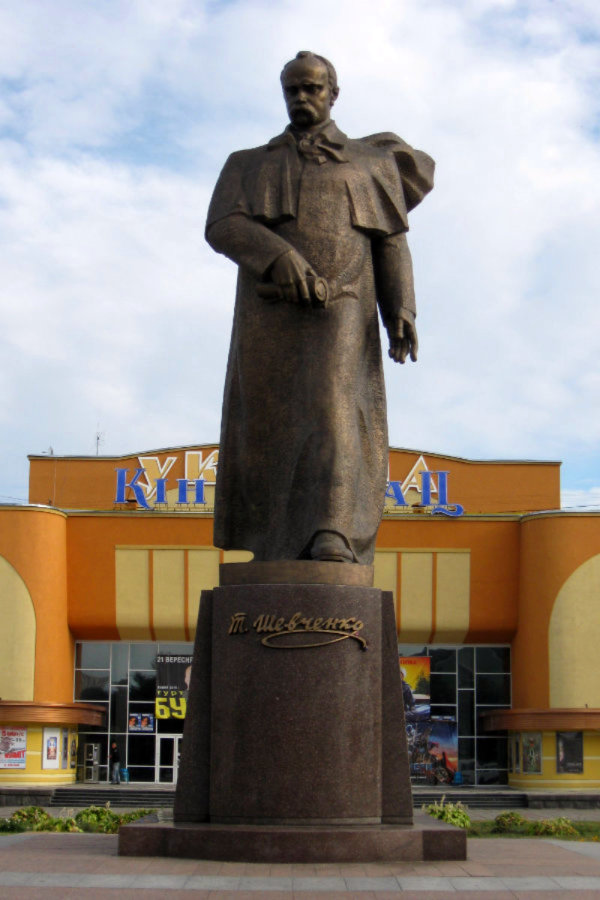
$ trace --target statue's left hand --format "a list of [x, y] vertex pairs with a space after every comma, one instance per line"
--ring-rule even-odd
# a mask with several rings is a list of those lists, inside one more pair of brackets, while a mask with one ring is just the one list
[[389, 346], [389, 354], [390, 358], [399, 363], [404, 364], [408, 355], [413, 362], [417, 362], [418, 344], [418, 340], [416, 328], [413, 322], [399, 317], [393, 321], [388, 328]]

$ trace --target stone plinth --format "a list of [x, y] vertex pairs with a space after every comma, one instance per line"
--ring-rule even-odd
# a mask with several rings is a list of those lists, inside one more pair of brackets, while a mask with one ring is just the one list
[[[262, 824], [374, 824], [388, 821], [411, 823], [412, 813], [393, 611], [391, 597], [374, 588], [339, 584], [247, 584], [227, 585], [203, 592], [175, 809], [175, 821]], [[356, 567], [330, 563], [341, 574]], [[386, 653], [382, 653], [387, 629]]]
[[167, 856], [211, 860], [272, 863], [330, 863], [460, 860], [466, 860], [467, 840], [465, 831], [435, 820], [424, 814], [416, 813], [414, 825], [334, 826], [264, 826], [201, 824], [151, 824], [135, 823], [121, 827], [119, 834], [119, 854], [130, 856]]
[[119, 853], [130, 855], [168, 855], [198, 858], [283, 862], [466, 858], [465, 834], [429, 819], [414, 826], [392, 594], [371, 587], [372, 569], [349, 564], [292, 561], [221, 566], [221, 586], [202, 593], [173, 824], [136, 824], [120, 830]]

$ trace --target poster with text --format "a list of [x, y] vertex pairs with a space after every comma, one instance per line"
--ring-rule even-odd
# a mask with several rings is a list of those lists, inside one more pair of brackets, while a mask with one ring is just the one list
[[523, 774], [540, 774], [542, 770], [542, 735], [539, 733], [522, 733], [522, 752], [521, 756], [522, 770]]
[[130, 714], [128, 722], [128, 731], [145, 733], [154, 732], [154, 714], [149, 712], [143, 712], [135, 714]]
[[583, 732], [557, 732], [556, 737], [556, 763], [557, 773], [562, 774], [568, 773], [579, 774], [583, 772]]
[[0, 727], [0, 769], [20, 769], [26, 767], [26, 743], [27, 729], [19, 727]]
[[186, 714], [188, 693], [190, 684], [193, 657], [189, 655], [178, 655], [158, 654], [156, 658], [157, 675], [156, 690], [155, 713], [157, 719], [184, 719]]
[[413, 657], [399, 657], [400, 671], [405, 715], [407, 720], [424, 720], [430, 718], [430, 657], [420, 656]]
[[43, 743], [42, 768], [47, 769], [56, 769], [60, 768], [60, 754], [59, 749], [61, 746], [61, 729], [51, 728], [43, 728]]
[[452, 784], [458, 769], [458, 733], [456, 721], [452, 718], [415, 721], [407, 723], [408, 752], [411, 777], [414, 782], [433, 784]]

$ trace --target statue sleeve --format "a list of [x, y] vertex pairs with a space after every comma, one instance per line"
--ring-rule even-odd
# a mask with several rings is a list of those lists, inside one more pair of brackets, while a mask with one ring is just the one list
[[278, 257], [293, 249], [288, 242], [253, 217], [251, 206], [244, 183], [245, 168], [249, 161], [248, 151], [241, 151], [230, 155], [217, 182], [209, 207], [205, 234], [208, 242], [215, 251], [223, 254], [258, 278], [262, 278]]
[[262, 224], [239, 213], [227, 217], [207, 227], [206, 238], [208, 242], [215, 251], [223, 254], [240, 266], [251, 272], [257, 278], [263, 278], [277, 258], [293, 248], [289, 243]]
[[372, 240], [372, 248], [377, 300], [384, 324], [388, 329], [396, 319], [401, 318], [414, 322], [416, 315], [416, 308], [411, 255], [405, 233], [399, 233]]

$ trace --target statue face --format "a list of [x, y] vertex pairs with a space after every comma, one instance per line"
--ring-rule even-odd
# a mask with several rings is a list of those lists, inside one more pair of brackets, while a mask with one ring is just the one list
[[283, 90], [289, 118], [293, 125], [299, 128], [304, 128], [317, 125], [329, 119], [330, 109], [335, 99], [329, 87], [327, 68], [318, 61], [314, 63], [309, 57], [293, 61], [285, 68], [282, 82]]

